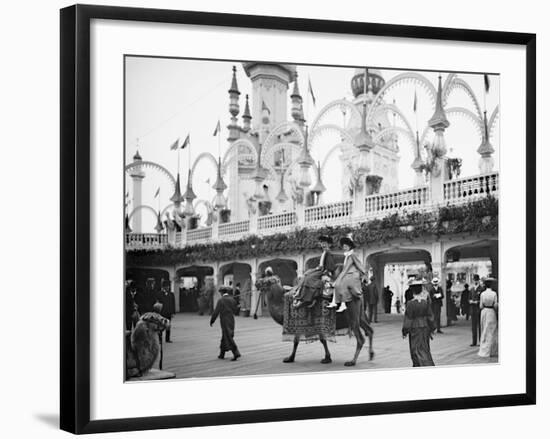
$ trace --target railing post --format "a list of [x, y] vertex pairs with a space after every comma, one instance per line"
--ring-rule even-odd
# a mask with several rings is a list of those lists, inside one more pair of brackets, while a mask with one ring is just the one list
[[296, 207], [296, 225], [299, 226], [303, 226], [305, 223], [305, 204], [303, 203], [298, 203]]
[[446, 158], [436, 158], [436, 169], [440, 169], [438, 175], [435, 175], [433, 171], [430, 174], [430, 183], [431, 204], [440, 204], [444, 203], [445, 199], [444, 190], [444, 184], [448, 177]]
[[219, 236], [219, 230], [220, 220], [219, 217], [217, 221], [213, 221], [211, 225], [211, 238], [213, 241], [217, 241]]

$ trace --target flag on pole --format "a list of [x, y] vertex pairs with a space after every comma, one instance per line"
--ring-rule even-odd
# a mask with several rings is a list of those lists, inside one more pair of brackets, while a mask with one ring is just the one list
[[128, 190], [125, 195], [126, 198], [128, 198], [130, 194]]
[[488, 93], [489, 91], [490, 85], [489, 76], [486, 74], [484, 74], [484, 78], [485, 92]]
[[415, 89], [414, 99], [413, 108], [413, 112], [416, 112], [417, 110], [417, 94]]
[[178, 148], [178, 144], [180, 139], [179, 138], [170, 146], [170, 150], [177, 150]]
[[316, 100], [312, 87], [311, 81], [309, 77], [308, 78], [308, 92], [310, 93], [312, 101], [314, 106], [316, 105]]
[[160, 187], [158, 187], [157, 191], [155, 193], [154, 197], [155, 199], [158, 195], [159, 196], [160, 191]]
[[210, 178], [208, 178], [205, 182], [206, 184], [210, 184]]
[[184, 149], [189, 145], [190, 141], [190, 134], [188, 134], [185, 139], [185, 140], [182, 145], [181, 148], [182, 149]]
[[220, 120], [218, 120], [217, 123], [215, 130], [213, 134], [214, 137], [218, 135], [220, 132], [221, 131]]

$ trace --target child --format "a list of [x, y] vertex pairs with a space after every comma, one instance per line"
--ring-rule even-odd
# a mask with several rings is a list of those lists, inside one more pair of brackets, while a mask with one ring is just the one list
[[220, 352], [218, 358], [220, 359], [224, 359], [226, 351], [232, 351], [233, 355], [232, 361], [236, 361], [241, 355], [234, 340], [235, 320], [234, 316], [238, 308], [232, 295], [233, 291], [232, 287], [227, 287], [221, 286], [219, 291], [222, 295], [221, 299], [219, 299], [210, 320], [210, 326], [212, 326], [219, 314], [220, 318], [220, 324], [222, 332], [222, 336], [220, 344]]

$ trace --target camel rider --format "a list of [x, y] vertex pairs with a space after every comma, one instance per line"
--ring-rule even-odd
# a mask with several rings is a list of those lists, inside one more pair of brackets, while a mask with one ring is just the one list
[[342, 312], [346, 310], [346, 302], [350, 302], [355, 299], [362, 299], [361, 279], [366, 273], [358, 257], [354, 252], [355, 244], [351, 238], [347, 237], [340, 238], [340, 246], [343, 248], [345, 257], [343, 267], [335, 282], [335, 293], [332, 302], [326, 308], [335, 308], [339, 302], [340, 306], [337, 312]]
[[333, 274], [335, 270], [335, 260], [333, 255], [330, 251], [330, 247], [333, 239], [325, 235], [318, 236], [318, 242], [323, 251], [320, 257], [319, 264], [315, 267], [306, 271], [301, 282], [298, 286], [294, 302], [294, 306], [297, 308], [308, 305], [308, 308], [312, 308], [321, 296], [324, 279], [328, 278], [332, 279]]

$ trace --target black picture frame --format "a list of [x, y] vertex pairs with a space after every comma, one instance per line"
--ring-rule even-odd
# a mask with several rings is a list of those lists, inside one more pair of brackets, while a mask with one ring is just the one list
[[[76, 434], [137, 430], [310, 419], [330, 417], [345, 417], [397, 413], [536, 404], [536, 398], [536, 180], [536, 34], [320, 20], [286, 17], [274, 17], [103, 6], [75, 5], [61, 10], [60, 30], [61, 138], [60, 152], [61, 178], [61, 271], [60, 312], [61, 318], [60, 425], [62, 429]], [[390, 402], [217, 413], [188, 414], [124, 419], [90, 420], [90, 231], [90, 23], [92, 19], [120, 20], [298, 31], [471, 42], [498, 43], [526, 46], [526, 176], [526, 295], [526, 393], [505, 395]]]

